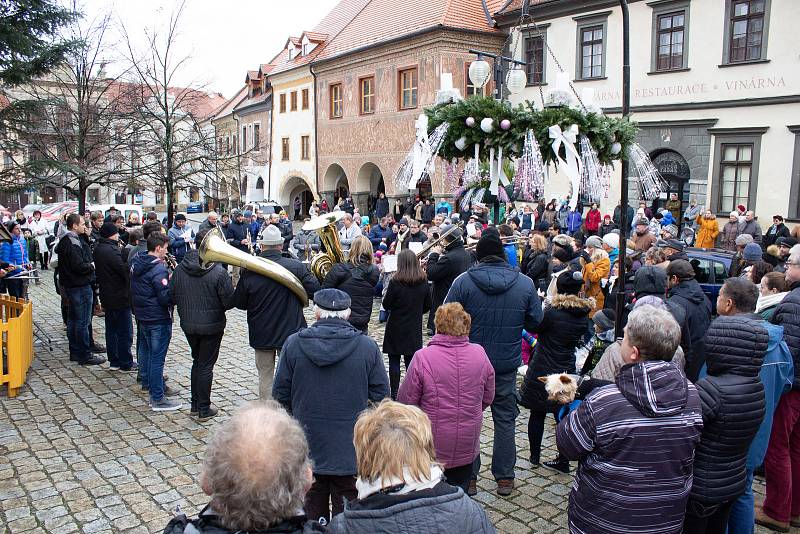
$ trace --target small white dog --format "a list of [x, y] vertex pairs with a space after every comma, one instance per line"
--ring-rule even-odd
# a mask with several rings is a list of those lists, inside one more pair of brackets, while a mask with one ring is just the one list
[[539, 380], [544, 383], [548, 396], [548, 400], [553, 401], [559, 404], [568, 404], [575, 400], [578, 384], [574, 376], [564, 373], [556, 373], [547, 376], [539, 377]]

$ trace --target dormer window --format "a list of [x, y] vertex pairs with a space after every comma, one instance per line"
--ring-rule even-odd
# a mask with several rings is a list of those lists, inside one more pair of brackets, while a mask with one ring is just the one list
[[311, 49], [309, 43], [305, 43], [304, 42], [303, 47], [302, 55], [307, 56]]

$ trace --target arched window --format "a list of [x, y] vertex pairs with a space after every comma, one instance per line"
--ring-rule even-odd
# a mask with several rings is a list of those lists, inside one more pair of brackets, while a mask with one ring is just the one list
[[259, 176], [257, 180], [256, 187], [256, 189], [264, 189], [264, 183], [263, 178]]

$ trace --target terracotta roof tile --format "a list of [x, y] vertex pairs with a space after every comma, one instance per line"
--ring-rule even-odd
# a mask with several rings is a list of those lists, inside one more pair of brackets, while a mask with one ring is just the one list
[[[507, 0], [504, 0], [499, 7], [499, 11], [492, 11], [493, 14], [501, 15], [505, 15], [521, 9], [523, 5], [524, 0], [512, 0], [506, 5]], [[532, 7], [538, 4], [542, 4], [557, 1], [559, 0], [530, 0], [528, 5]], [[532, 10], [532, 15], [536, 16], [535, 15], [535, 11]]]
[[310, 41], [320, 43], [318, 42], [323, 42], [328, 39], [329, 35], [325, 33], [321, 33], [309, 31], [305, 31], [301, 37], [302, 42], [302, 36], [307, 36]]
[[260, 78], [260, 72], [257, 70], [248, 70], [247, 74], [246, 79], [252, 80], [256, 80]]
[[[367, 5], [340, 34], [330, 40], [323, 52], [319, 55], [319, 59], [330, 58], [356, 49], [408, 35], [431, 27], [442, 26], [489, 32], [499, 32], [487, 19], [483, 0], [428, 0], [424, 2], [418, 2], [414, 0], [370, 0]], [[490, 14], [504, 5], [505, 0], [486, 0], [486, 8]]]
[[244, 86], [216, 112], [214, 118], [220, 118], [231, 114], [236, 107], [240, 103], [247, 97], [248, 91], [247, 86]]

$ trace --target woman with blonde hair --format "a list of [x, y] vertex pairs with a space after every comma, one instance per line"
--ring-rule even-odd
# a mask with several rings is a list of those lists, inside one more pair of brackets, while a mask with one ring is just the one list
[[582, 272], [582, 277], [585, 281], [585, 293], [586, 297], [594, 299], [594, 306], [592, 310], [589, 314], [589, 318], [593, 317], [594, 313], [604, 307], [605, 298], [601, 282], [609, 277], [610, 273], [610, 262], [609, 257], [606, 251], [600, 248], [593, 249], [590, 257], [591, 261], [586, 263], [583, 267]]
[[532, 234], [529, 238], [528, 245], [523, 253], [520, 271], [527, 276], [533, 281], [536, 288], [545, 292], [550, 281], [550, 259], [548, 253], [548, 245], [547, 240], [542, 234]]
[[329, 528], [330, 533], [383, 533], [406, 532], [412, 524], [414, 532], [439, 532], [447, 524], [446, 531], [468, 533], [492, 533], [496, 532], [482, 508], [460, 489], [449, 485], [443, 479], [443, 472], [435, 457], [433, 435], [429, 418], [418, 408], [386, 400], [375, 407], [362, 413], [355, 424], [354, 437], [358, 475], [356, 483], [358, 499], [345, 504], [344, 512], [332, 518]]
[[435, 316], [436, 335], [431, 339], [427, 347], [417, 351], [398, 394], [398, 400], [403, 403], [418, 406], [426, 413], [432, 422], [433, 436], [437, 458], [445, 467], [444, 474], [448, 482], [467, 491], [471, 477], [473, 464], [479, 453], [480, 440], [483, 412], [493, 401], [495, 389], [495, 372], [484, 350], [480, 345], [468, 342], [472, 319], [459, 303], [447, 303], [437, 309]]
[[362, 235], [353, 240], [350, 248], [349, 257], [346, 262], [334, 264], [322, 283], [322, 288], [337, 288], [348, 294], [351, 298], [351, 313], [349, 321], [352, 325], [367, 334], [368, 324], [371, 316], [375, 290], [379, 277], [379, 270], [373, 263], [373, 250], [372, 245], [368, 238]]

